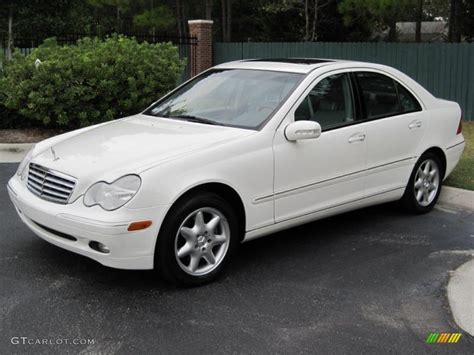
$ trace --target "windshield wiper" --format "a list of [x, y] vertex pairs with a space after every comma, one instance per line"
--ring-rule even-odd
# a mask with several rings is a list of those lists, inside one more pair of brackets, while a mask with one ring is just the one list
[[165, 116], [163, 117], [174, 119], [180, 119], [185, 120], [191, 122], [207, 124], [212, 125], [222, 125], [224, 124], [208, 119], [190, 115], [177, 115], [175, 116]]

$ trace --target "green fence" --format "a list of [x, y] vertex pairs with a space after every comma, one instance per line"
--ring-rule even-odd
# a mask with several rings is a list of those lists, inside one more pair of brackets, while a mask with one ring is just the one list
[[316, 57], [325, 58], [350, 59], [384, 64], [392, 66], [402, 71], [415, 79], [436, 96], [442, 98], [458, 102], [462, 107], [465, 119], [474, 121], [474, 44], [463, 43], [457, 44], [433, 43], [423, 43], [419, 44], [411, 43], [325, 43], [321, 42], [303, 43], [290, 43], [286, 42], [276, 43], [264, 43], [248, 42], [246, 43], [215, 43], [214, 52], [214, 64], [243, 59], [252, 58]]

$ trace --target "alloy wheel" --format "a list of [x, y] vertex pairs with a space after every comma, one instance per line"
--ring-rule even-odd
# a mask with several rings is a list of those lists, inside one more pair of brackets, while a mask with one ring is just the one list
[[414, 191], [416, 200], [419, 205], [424, 207], [430, 205], [436, 197], [437, 193], [439, 189], [440, 181], [440, 174], [438, 165], [435, 161], [431, 159], [427, 159], [420, 165], [417, 171], [414, 181]]
[[204, 207], [196, 210], [186, 217], [177, 232], [175, 239], [175, 254], [177, 262], [183, 271], [192, 276], [200, 276], [205, 275], [213, 271], [223, 260], [229, 247], [230, 237], [230, 229], [228, 221], [222, 213], [216, 209], [208, 207]]

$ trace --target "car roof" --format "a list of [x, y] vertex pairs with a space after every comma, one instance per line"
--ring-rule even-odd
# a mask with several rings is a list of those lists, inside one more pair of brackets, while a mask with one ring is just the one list
[[346, 62], [341, 60], [318, 58], [261, 58], [259, 59], [248, 59], [224, 63], [214, 67], [218, 69], [244, 69], [267, 70], [299, 73], [306, 74], [317, 68], [328, 65], [337, 63]]
[[263, 58], [259, 59], [248, 59], [243, 61], [252, 62], [275, 62], [280, 63], [301, 64], [310, 65], [330, 62], [334, 62], [336, 60], [331, 59], [309, 58]]

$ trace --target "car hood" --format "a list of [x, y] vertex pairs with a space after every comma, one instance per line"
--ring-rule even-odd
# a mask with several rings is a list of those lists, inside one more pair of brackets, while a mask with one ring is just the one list
[[76, 134], [66, 134], [64, 140], [52, 138], [51, 144], [39, 143], [40, 151], [34, 155], [33, 161], [48, 168], [70, 175], [83, 182], [93, 182], [100, 179], [106, 181], [114, 179], [124, 174], [137, 173], [174, 158], [214, 146], [224, 142], [255, 133], [255, 131], [229, 127], [209, 125], [142, 115], [137, 115], [84, 130]]

